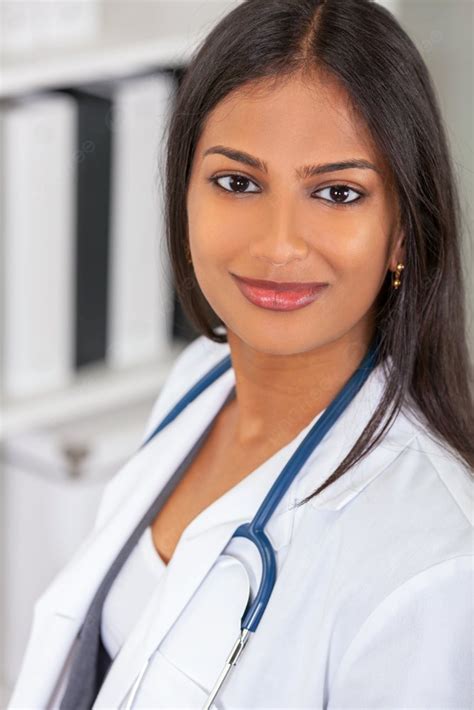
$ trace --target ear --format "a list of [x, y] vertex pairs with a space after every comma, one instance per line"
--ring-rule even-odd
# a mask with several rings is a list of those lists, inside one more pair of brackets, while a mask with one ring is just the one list
[[405, 264], [406, 253], [405, 244], [405, 234], [403, 230], [400, 230], [396, 239], [392, 246], [388, 266], [389, 270], [395, 271], [396, 267], [399, 263]]

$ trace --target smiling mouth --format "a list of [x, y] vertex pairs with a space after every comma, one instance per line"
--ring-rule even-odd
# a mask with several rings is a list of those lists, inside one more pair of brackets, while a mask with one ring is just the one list
[[277, 311], [289, 311], [298, 309], [306, 306], [318, 299], [321, 294], [322, 294], [330, 284], [314, 282], [309, 283], [295, 282], [273, 282], [239, 277], [231, 273], [241, 292], [246, 298], [251, 303], [262, 308]]

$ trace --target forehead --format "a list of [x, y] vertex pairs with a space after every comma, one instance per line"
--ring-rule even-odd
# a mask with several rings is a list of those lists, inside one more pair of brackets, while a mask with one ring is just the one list
[[350, 158], [366, 158], [377, 164], [383, 172], [385, 167], [383, 158], [379, 153], [365, 124], [354, 108], [349, 96], [339, 82], [326, 75], [314, 75], [310, 79], [297, 76], [278, 81], [263, 80], [239, 87], [218, 104], [207, 117], [195, 152], [200, 161], [203, 149], [215, 144], [224, 144], [256, 154], [267, 162], [270, 168], [287, 162], [290, 169], [313, 158], [319, 161]]

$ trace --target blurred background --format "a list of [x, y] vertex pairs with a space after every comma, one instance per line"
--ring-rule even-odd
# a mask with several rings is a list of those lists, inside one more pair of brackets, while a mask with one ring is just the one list
[[[91, 530], [103, 486], [140, 444], [155, 399], [178, 352], [197, 336], [177, 302], [163, 239], [163, 174], [164, 129], [187, 60], [198, 42], [239, 0], [0, 0], [0, 656], [0, 707], [5, 707], [21, 662], [29, 631], [33, 603]], [[474, 357], [473, 136], [473, 2], [469, 0], [389, 0], [380, 3], [390, 8], [417, 45], [433, 76], [453, 155], [463, 208], [463, 260], [467, 285], [470, 349]]]

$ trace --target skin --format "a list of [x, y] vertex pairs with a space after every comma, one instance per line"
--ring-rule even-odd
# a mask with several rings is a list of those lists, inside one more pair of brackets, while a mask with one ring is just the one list
[[[354, 112], [343, 87], [330, 77], [313, 75], [310, 80], [299, 75], [276, 84], [265, 81], [238, 89], [217, 105], [207, 119], [195, 151], [187, 197], [190, 250], [197, 280], [205, 297], [226, 326], [236, 382], [236, 399], [225, 408], [219, 427], [226, 432], [224, 447], [231, 442], [235, 451], [287, 443], [332, 401], [362, 360], [374, 334], [374, 303], [388, 270], [394, 271], [398, 262], [405, 262], [403, 235], [399, 227], [398, 204], [384, 157], [378, 154], [366, 126]], [[269, 311], [248, 302], [230, 274], [277, 281], [324, 282], [330, 284], [321, 298], [303, 308], [288, 312]], [[379, 170], [351, 168], [300, 178], [295, 173], [301, 166], [345, 161], [360, 158], [373, 163]], [[268, 172], [220, 154], [202, 155], [211, 146], [224, 146], [246, 152], [266, 163]], [[343, 184], [351, 188], [338, 199], [338, 192], [327, 188]], [[208, 179], [219, 176], [218, 185]], [[239, 182], [235, 174], [248, 179]]]

